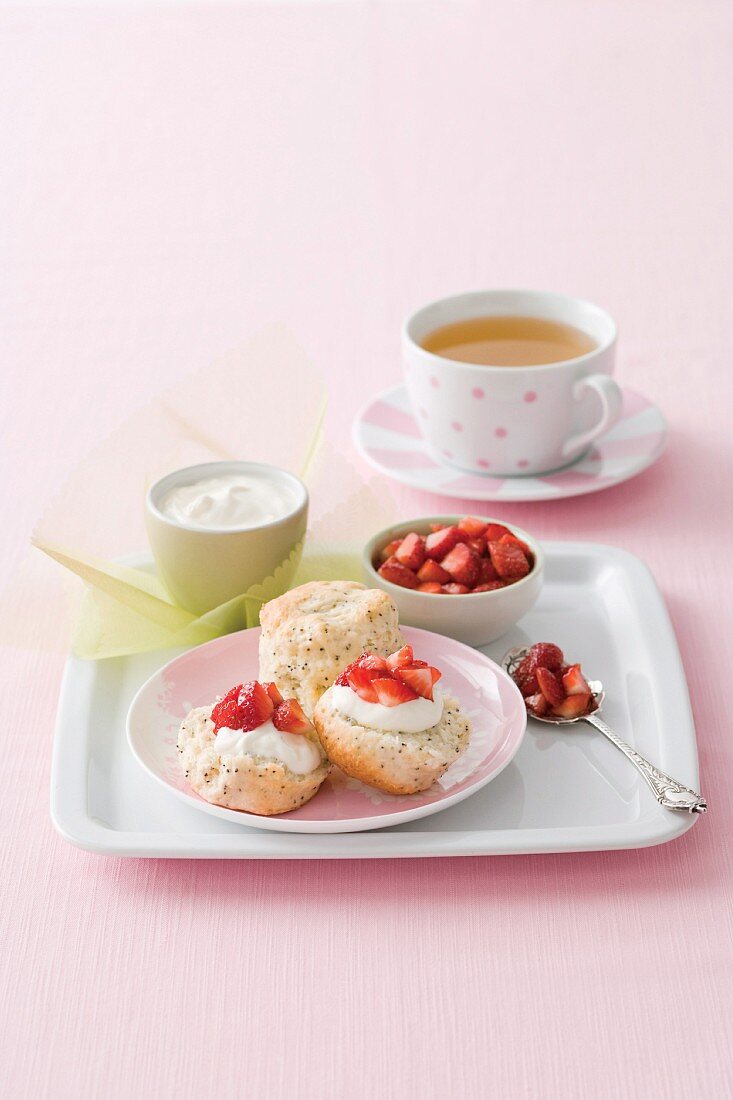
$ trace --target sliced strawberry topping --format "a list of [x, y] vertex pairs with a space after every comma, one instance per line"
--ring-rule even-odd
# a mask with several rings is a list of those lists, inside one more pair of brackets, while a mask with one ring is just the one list
[[363, 653], [353, 665], [367, 671], [374, 677], [380, 675], [384, 675], [388, 673], [389, 667], [387, 661], [383, 658], [375, 654]]
[[506, 582], [499, 580], [492, 581], [475, 586], [472, 591], [475, 593], [494, 591], [506, 587]]
[[591, 699], [591, 694], [583, 694], [569, 695], [560, 703], [552, 708], [552, 712], [555, 716], [563, 718], [576, 718], [588, 713]]
[[236, 724], [239, 720], [238, 698], [243, 685], [239, 684], [230, 690], [212, 709], [211, 718], [214, 723], [215, 731], [223, 727], [234, 729], [241, 728]]
[[347, 681], [352, 690], [361, 698], [368, 702], [374, 703], [378, 701], [373, 685], [375, 678], [368, 669], [362, 669], [357, 666], [352, 666], [347, 673]]
[[440, 583], [436, 582], [426, 582], [418, 584], [418, 591], [423, 592], [438, 594], [442, 592], [442, 587]]
[[481, 536], [476, 538], [471, 538], [467, 540], [467, 545], [481, 558], [487, 550], [487, 545], [485, 539]]
[[447, 554], [460, 542], [467, 536], [455, 526], [449, 526], [427, 535], [425, 542], [425, 549], [427, 557], [441, 562]]
[[411, 687], [397, 679], [391, 678], [379, 678], [371, 681], [371, 686], [376, 694], [377, 701], [388, 708], [419, 698], [417, 694]]
[[433, 685], [443, 675], [436, 669], [429, 666], [424, 668], [401, 668], [396, 670], [395, 676], [410, 687], [417, 695], [433, 701]]
[[381, 565], [378, 571], [381, 576], [386, 580], [396, 585], [407, 588], [414, 589], [418, 587], [419, 582], [414, 572], [399, 561], [395, 557], [391, 557]]
[[565, 693], [561, 682], [555, 674], [548, 669], [542, 667], [537, 669], [536, 675], [540, 690], [550, 706], [555, 706], [561, 703], [565, 697]]
[[431, 559], [427, 559], [419, 569], [417, 575], [419, 581], [423, 583], [434, 582], [441, 584], [450, 582], [451, 578], [449, 573], [437, 562]]
[[291, 698], [282, 702], [275, 708], [272, 718], [273, 723], [278, 730], [296, 734], [305, 734], [313, 732], [313, 726], [307, 718], [300, 705], [295, 699]]
[[587, 681], [583, 675], [579, 664], [574, 664], [564, 671], [562, 678], [563, 685], [566, 695], [571, 696], [575, 695], [590, 694], [590, 688]]
[[459, 543], [448, 553], [441, 563], [444, 570], [450, 574], [454, 582], [465, 585], [470, 588], [478, 581], [480, 567], [478, 555], [466, 543]]
[[497, 572], [502, 579], [518, 579], [527, 575], [530, 570], [530, 563], [520, 547], [514, 542], [491, 541], [488, 545], [491, 560]]
[[283, 702], [283, 697], [279, 690], [274, 682], [263, 682], [262, 685], [272, 700], [274, 706], [277, 706]]
[[413, 663], [414, 655], [412, 646], [406, 644], [387, 658], [386, 662], [389, 669], [392, 673], [395, 669], [409, 666]]
[[459, 529], [465, 532], [472, 539], [479, 538], [485, 534], [487, 527], [486, 521], [474, 517], [468, 516], [462, 519], [458, 525]]
[[442, 586], [442, 590], [443, 594], [452, 594], [450, 595], [464, 594], [470, 592], [471, 590], [467, 585], [452, 582]]
[[273, 701], [261, 683], [257, 681], [251, 681], [231, 690], [212, 710], [212, 718], [216, 731], [225, 726], [231, 729], [241, 729], [247, 731], [257, 728], [271, 717], [274, 707]]
[[395, 554], [396, 551], [400, 546], [403, 540], [401, 538], [397, 538], [388, 543], [379, 553], [379, 560], [383, 563]]
[[402, 541], [394, 555], [401, 564], [414, 571], [418, 570], [425, 560], [425, 539], [421, 536], [414, 532], [410, 532]]

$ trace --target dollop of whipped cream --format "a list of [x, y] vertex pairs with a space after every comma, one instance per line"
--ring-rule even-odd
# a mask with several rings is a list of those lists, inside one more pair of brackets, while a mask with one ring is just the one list
[[214, 746], [220, 757], [247, 755], [266, 758], [284, 764], [293, 774], [304, 775], [313, 771], [321, 764], [322, 758], [317, 746], [305, 736], [278, 730], [270, 719], [253, 730], [232, 729], [228, 727], [221, 727], [216, 734]]
[[372, 703], [363, 699], [348, 686], [335, 684], [327, 691], [333, 706], [339, 713], [360, 725], [386, 732], [419, 733], [431, 728], [438, 723], [442, 715], [443, 707], [443, 697], [434, 691], [434, 699], [419, 698], [401, 703], [393, 707], [388, 707], [380, 703]]
[[248, 529], [280, 519], [292, 512], [297, 503], [294, 490], [262, 472], [231, 474], [205, 478], [188, 485], [182, 485], [169, 491], [160, 502], [160, 511], [175, 521], [202, 528], [233, 529]]

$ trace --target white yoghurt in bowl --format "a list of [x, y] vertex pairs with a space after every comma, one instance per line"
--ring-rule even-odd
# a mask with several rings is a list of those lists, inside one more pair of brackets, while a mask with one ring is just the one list
[[180, 523], [205, 529], [243, 530], [274, 522], [291, 513], [299, 503], [295, 486], [273, 477], [263, 467], [245, 472], [235, 472], [205, 477], [188, 484], [177, 485], [165, 494], [158, 505], [159, 511], [168, 518]]
[[176, 603], [198, 616], [234, 599], [275, 574], [279, 567], [293, 568], [307, 532], [308, 490], [300, 479], [281, 468], [262, 463], [228, 460], [187, 467], [174, 471], [153, 484], [148, 491], [145, 504], [146, 527], [159, 575]]

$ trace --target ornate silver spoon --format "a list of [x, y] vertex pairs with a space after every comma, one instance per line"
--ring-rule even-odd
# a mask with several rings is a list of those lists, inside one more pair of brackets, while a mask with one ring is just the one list
[[[537, 721], [560, 726], [585, 721], [598, 730], [618, 748], [634, 765], [641, 774], [655, 795], [659, 803], [669, 809], [694, 813], [703, 813], [707, 811], [707, 803], [701, 795], [658, 769], [649, 761], [619, 737], [613, 731], [599, 716], [605, 695], [601, 681], [589, 681], [594, 705], [592, 712], [576, 718], [563, 718], [552, 715], [543, 716], [529, 715]], [[530, 647], [516, 647], [506, 652], [500, 664], [513, 677], [518, 665], [528, 653]]]

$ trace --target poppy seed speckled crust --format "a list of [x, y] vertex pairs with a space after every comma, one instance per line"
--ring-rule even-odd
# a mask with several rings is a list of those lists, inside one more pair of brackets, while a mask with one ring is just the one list
[[216, 752], [214, 725], [210, 717], [212, 706], [193, 709], [182, 722], [178, 737], [179, 763], [189, 783], [199, 796], [210, 803], [231, 809], [269, 816], [287, 812], [301, 806], [316, 794], [329, 770], [329, 763], [325, 760], [314, 772], [298, 776], [278, 761], [244, 754], [238, 756], [222, 757]]
[[357, 582], [336, 581], [332, 582], [308, 582], [265, 604], [260, 613], [262, 630], [259, 647], [260, 679], [274, 681], [284, 696], [295, 696], [310, 718], [319, 699], [344, 669], [365, 651], [386, 657], [404, 644], [398, 625], [398, 612], [390, 596], [381, 590], [369, 589]]
[[313, 716], [313, 721], [324, 748], [331, 761], [353, 778], [393, 794], [411, 794], [428, 789], [468, 747], [471, 730], [470, 720], [461, 712], [457, 700], [447, 695], [443, 697], [443, 712], [439, 722], [429, 729], [418, 733], [385, 732], [360, 725], [334, 709], [328, 691], [318, 703]]

